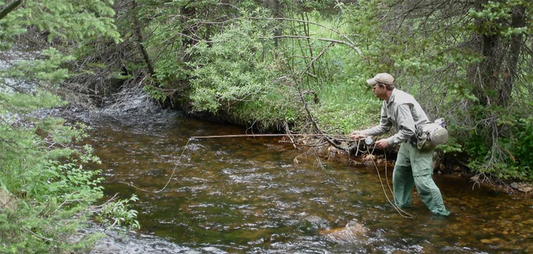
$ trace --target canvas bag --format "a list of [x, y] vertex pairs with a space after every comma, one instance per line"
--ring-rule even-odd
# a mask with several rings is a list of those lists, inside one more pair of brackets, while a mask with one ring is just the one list
[[446, 143], [448, 139], [448, 132], [445, 126], [443, 118], [439, 118], [432, 123], [429, 123], [418, 126], [416, 126], [416, 142], [418, 150], [426, 150], [433, 149], [439, 145]]

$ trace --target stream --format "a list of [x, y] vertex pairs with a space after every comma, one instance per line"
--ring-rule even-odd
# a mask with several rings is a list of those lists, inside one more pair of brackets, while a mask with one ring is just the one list
[[415, 215], [414, 220], [402, 216], [388, 203], [392, 196], [385, 179], [390, 183], [392, 166], [379, 168], [381, 181], [374, 166], [362, 163], [348, 165], [307, 156], [279, 137], [252, 137], [189, 139], [194, 136], [244, 134], [248, 131], [236, 126], [210, 123], [184, 117], [179, 112], [162, 112], [125, 119], [105, 118], [89, 123], [91, 137], [86, 142], [93, 146], [102, 163], [94, 168], [103, 170], [105, 193], [108, 199], [117, 193], [124, 199], [136, 193], [140, 200], [131, 207], [137, 211], [142, 228], [124, 240], [120, 234], [114, 240], [102, 239], [92, 253], [533, 253], [533, 201], [531, 196], [516, 194], [512, 195], [479, 186], [475, 186], [463, 177], [448, 175], [435, 175], [434, 179], [443, 194], [445, 205], [453, 214], [448, 217], [435, 216], [430, 213], [415, 192], [413, 196], [413, 207], [405, 211]]

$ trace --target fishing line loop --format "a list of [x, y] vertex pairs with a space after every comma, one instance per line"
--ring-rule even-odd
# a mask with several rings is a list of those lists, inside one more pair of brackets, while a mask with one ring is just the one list
[[[391, 205], [402, 217], [412, 219], [416, 217], [412, 214], [407, 212], [393, 202], [389, 197], [385, 188], [385, 184], [384, 184], [377, 164], [373, 157], [372, 161], [378, 175], [378, 177], [380, 181], [383, 192], [387, 200]], [[386, 152], [384, 149], [385, 171], [385, 176], [387, 185], [389, 190], [393, 195], [394, 197], [393, 191], [391, 187], [387, 177], [388, 173], [387, 160]], [[372, 147], [372, 151], [370, 151], [370, 144], [367, 144], [367, 152], [372, 155], [374, 155], [376, 143]]]

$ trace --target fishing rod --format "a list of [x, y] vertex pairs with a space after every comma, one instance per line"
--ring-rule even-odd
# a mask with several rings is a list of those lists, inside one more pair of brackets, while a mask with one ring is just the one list
[[302, 134], [296, 133], [294, 134], [290, 133], [288, 134], [241, 134], [219, 135], [214, 135], [196, 136], [192, 136], [188, 139], [194, 140], [195, 139], [202, 139], [223, 138], [236, 138], [251, 137], [255, 138], [256, 137], [269, 137], [300, 136], [324, 136], [343, 137], [347, 137], [346, 135], [340, 134]]

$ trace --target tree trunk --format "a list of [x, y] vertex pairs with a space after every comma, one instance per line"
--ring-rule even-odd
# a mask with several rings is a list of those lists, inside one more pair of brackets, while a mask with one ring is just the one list
[[[514, 83], [517, 78], [518, 73], [517, 68], [519, 60], [519, 57], [524, 47], [525, 42], [522, 34], [517, 34], [513, 35], [512, 34], [509, 54], [505, 54], [506, 56], [506, 67], [507, 71], [504, 73], [503, 80], [503, 86], [500, 92], [499, 96], [500, 101], [502, 101], [503, 105], [508, 105], [511, 97], [511, 93], [514, 86]], [[513, 28], [526, 27], [525, 6], [515, 6], [512, 11], [512, 15], [511, 26]]]
[[136, 38], [136, 42], [137, 44], [149, 71], [150, 76], [152, 77], [155, 75], [155, 71], [147, 51], [146, 50], [143, 44], [143, 39], [141, 25], [139, 22], [137, 12], [137, 7], [136, 0], [132, 0], [132, 13], [134, 28], [134, 33]]

